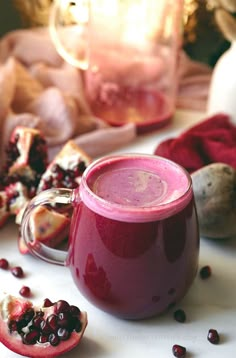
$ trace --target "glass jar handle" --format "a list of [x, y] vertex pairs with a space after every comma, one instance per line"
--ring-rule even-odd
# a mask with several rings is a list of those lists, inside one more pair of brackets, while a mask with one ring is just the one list
[[72, 1], [68, 0], [55, 0], [52, 4], [49, 19], [49, 32], [52, 40], [58, 52], [65, 61], [82, 70], [86, 70], [88, 67], [89, 43], [88, 38], [89, 26], [90, 0], [76, 0]]
[[74, 198], [74, 190], [68, 189], [63, 189], [53, 188], [41, 192], [32, 199], [27, 206], [24, 212], [21, 223], [21, 233], [22, 237], [30, 252], [35, 256], [47, 262], [56, 264], [61, 265], [65, 265], [67, 255], [67, 251], [60, 250], [51, 248], [39, 241], [35, 241], [30, 224], [30, 219], [33, 211], [36, 207], [49, 205], [52, 207], [56, 204], [62, 204], [66, 205], [70, 204], [72, 205]]

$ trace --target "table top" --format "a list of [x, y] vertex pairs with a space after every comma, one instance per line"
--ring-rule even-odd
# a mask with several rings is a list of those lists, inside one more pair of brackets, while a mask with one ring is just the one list
[[[17, 246], [18, 227], [12, 221], [0, 230], [0, 257], [7, 258], [11, 266], [22, 266], [25, 272], [25, 278], [17, 279], [7, 271], [1, 269], [0, 276], [0, 290], [18, 296], [19, 289], [24, 285], [30, 286], [33, 295], [32, 300], [39, 305], [47, 297], [54, 301], [61, 299], [68, 300], [71, 304], [75, 304], [88, 313], [88, 325], [81, 343], [73, 351], [66, 353], [61, 357], [74, 358], [129, 358], [133, 356], [137, 358], [167, 358], [172, 357], [172, 345], [179, 344], [186, 347], [188, 353], [186, 358], [210, 358], [235, 357], [236, 345], [236, 288], [235, 283], [236, 261], [236, 239], [226, 240], [212, 240], [201, 238], [200, 247], [199, 270], [202, 266], [210, 265], [213, 275], [207, 279], [203, 280], [197, 275], [192, 286], [184, 299], [173, 308], [160, 316], [145, 320], [137, 321], [122, 320], [105, 313], [91, 305], [80, 293], [75, 286], [72, 279], [68, 268], [45, 263], [29, 255], [20, 255]], [[172, 123], [167, 127], [151, 133], [140, 136], [132, 143], [112, 153], [136, 152], [145, 153], [152, 153], [158, 143], [164, 139], [175, 136], [185, 129], [205, 118], [203, 113], [183, 111], [177, 111]], [[210, 327], [218, 330], [221, 342], [217, 345], [210, 344], [207, 339], [207, 334]], [[174, 320], [173, 313], [178, 308], [184, 309], [187, 319], [185, 323], [179, 323]], [[0, 358], [17, 358], [21, 357], [0, 344]]]

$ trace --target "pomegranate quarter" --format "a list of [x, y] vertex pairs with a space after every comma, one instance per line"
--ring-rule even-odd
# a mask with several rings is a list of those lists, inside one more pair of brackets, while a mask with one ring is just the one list
[[37, 307], [30, 301], [22, 298], [14, 297], [10, 295], [6, 295], [0, 303], [0, 341], [8, 348], [16, 353], [33, 358], [48, 358], [58, 356], [72, 349], [79, 344], [87, 324], [87, 316], [86, 312], [81, 312], [77, 306], [71, 305], [66, 301], [60, 300], [48, 306]]

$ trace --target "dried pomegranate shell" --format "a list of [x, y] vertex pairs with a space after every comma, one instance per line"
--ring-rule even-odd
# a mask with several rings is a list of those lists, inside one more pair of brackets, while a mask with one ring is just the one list
[[[86, 312], [81, 312], [77, 307], [76, 311], [74, 306], [67, 304], [70, 320], [65, 329], [70, 333], [68, 335], [58, 339], [63, 331], [60, 325], [60, 316], [63, 316], [63, 304], [67, 302], [61, 300], [48, 307], [35, 307], [29, 300], [8, 295], [0, 302], [0, 341], [8, 348], [16, 353], [33, 358], [49, 358], [58, 356], [72, 349], [79, 344], [87, 325], [87, 316]], [[52, 334], [57, 337], [58, 341], [56, 346], [52, 346], [50, 336]]]

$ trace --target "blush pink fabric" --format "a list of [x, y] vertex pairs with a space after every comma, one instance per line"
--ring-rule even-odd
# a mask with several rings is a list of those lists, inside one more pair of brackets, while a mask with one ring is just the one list
[[[0, 168], [4, 158], [4, 148], [14, 127], [20, 124], [41, 129], [46, 137], [49, 147], [49, 156], [53, 156], [67, 140], [73, 139], [92, 157], [102, 155], [134, 140], [136, 136], [135, 124], [128, 124], [119, 128], [110, 127], [100, 119], [94, 117], [90, 112], [83, 90], [80, 71], [63, 61], [52, 44], [47, 28], [36, 28], [38, 29], [17, 30], [9, 33], [0, 39]], [[179, 86], [177, 107], [182, 108], [205, 110], [208, 88], [212, 71], [206, 66], [193, 61], [182, 51], [180, 55], [179, 70]]]
[[236, 126], [232, 124], [228, 115], [222, 114], [217, 114], [203, 120], [198, 124], [186, 131], [176, 138], [170, 138], [160, 143], [155, 150], [155, 154], [158, 155], [163, 156], [174, 161], [182, 166], [191, 173], [206, 165], [216, 162], [221, 162], [230, 165], [236, 169]]

